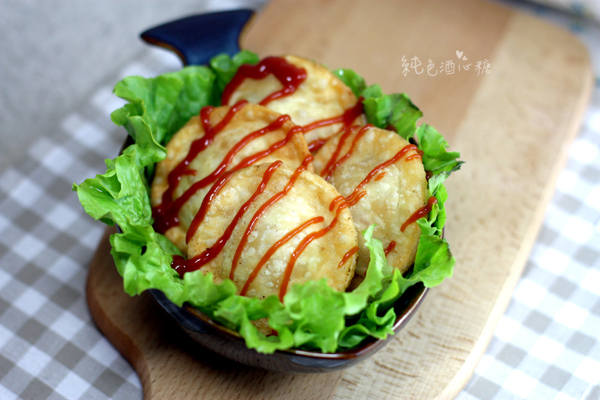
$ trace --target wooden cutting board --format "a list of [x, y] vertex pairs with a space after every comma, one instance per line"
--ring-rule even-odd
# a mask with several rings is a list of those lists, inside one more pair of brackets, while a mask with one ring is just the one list
[[[123, 293], [104, 239], [89, 269], [88, 292], [89, 307], [98, 326], [139, 372], [147, 399], [177, 398], [354, 399], [372, 398], [383, 399], [443, 399], [455, 397], [468, 381], [510, 299], [533, 244], [570, 143], [578, 129], [592, 86], [591, 66], [584, 46], [568, 32], [542, 21], [482, 0], [373, 1], [272, 1], [254, 20], [242, 41], [241, 46], [264, 55], [293, 53], [317, 60], [332, 68], [350, 67], [366, 78], [368, 84], [379, 83], [387, 93], [406, 91], [425, 114], [424, 120], [446, 135], [452, 150], [460, 151], [466, 163], [446, 184], [450, 195], [446, 235], [457, 261], [454, 277], [431, 291], [415, 317], [389, 346], [369, 360], [344, 372], [316, 375], [282, 375], [250, 369], [222, 359], [202, 349], [183, 335], [145, 295], [131, 298]], [[476, 67], [489, 64], [488, 73]]]

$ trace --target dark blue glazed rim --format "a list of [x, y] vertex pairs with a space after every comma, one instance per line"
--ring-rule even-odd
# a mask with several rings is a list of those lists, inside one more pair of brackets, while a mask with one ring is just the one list
[[[367, 359], [389, 343], [393, 336], [389, 335], [385, 340], [378, 340], [373, 338], [367, 339], [359, 346], [349, 350], [333, 353], [324, 353], [297, 349], [279, 350], [271, 354], [263, 354], [247, 347], [244, 340], [239, 333], [223, 325], [190, 306], [179, 307], [170, 301], [161, 291], [153, 289], [150, 292], [155, 301], [173, 318], [177, 321], [187, 334], [203, 346], [223, 356], [240, 363], [250, 366], [278, 372], [297, 373], [313, 373], [330, 372], [347, 368]], [[410, 319], [418, 308], [426, 295], [427, 289], [420, 283], [409, 288], [394, 305], [397, 317], [393, 327], [395, 333], [399, 332]]]
[[240, 51], [239, 40], [254, 14], [253, 10], [245, 9], [227, 11], [196, 15], [177, 20], [149, 29], [140, 35], [145, 42], [173, 51], [179, 56], [184, 65], [207, 65], [211, 58], [218, 54], [225, 53], [231, 56]]
[[[263, 354], [248, 348], [239, 333], [212, 319], [190, 306], [179, 307], [170, 301], [161, 291], [153, 289], [150, 293], [154, 299], [192, 338], [205, 347], [221, 355], [240, 363], [250, 366], [278, 372], [299, 373], [310, 373], [329, 372], [347, 368], [370, 357], [387, 344], [394, 336], [389, 336], [384, 340], [368, 339], [359, 346], [350, 350], [334, 353], [324, 353], [295, 349], [277, 351], [272, 354]], [[141, 34], [142, 39], [148, 43], [175, 52], [181, 59], [184, 65], [207, 65], [211, 58], [220, 53], [225, 53], [231, 56], [240, 51], [239, 40], [253, 15], [253, 10], [233, 10], [192, 16], [164, 24], [148, 30]], [[393, 327], [394, 332], [399, 332], [410, 319], [422, 302], [428, 290], [420, 283], [409, 288], [394, 305], [397, 317]], [[132, 143], [128, 140], [124, 147]]]

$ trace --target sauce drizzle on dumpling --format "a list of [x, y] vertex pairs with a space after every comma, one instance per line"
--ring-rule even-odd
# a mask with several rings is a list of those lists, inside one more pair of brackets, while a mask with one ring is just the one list
[[[290, 116], [282, 115], [266, 127], [249, 133], [230, 150], [217, 168], [205, 177], [192, 185], [177, 199], [173, 201], [173, 195], [179, 183], [184, 175], [195, 175], [196, 171], [188, 168], [189, 163], [191, 162], [214, 141], [215, 136], [224, 129], [236, 113], [249, 102], [242, 100], [232, 107], [221, 121], [213, 127], [210, 123], [210, 115], [215, 108], [209, 106], [202, 108], [200, 112], [200, 120], [204, 128], [205, 135], [193, 142], [188, 153], [183, 161], [178, 164], [169, 174], [167, 179], [169, 184], [167, 189], [163, 194], [161, 204], [153, 208], [154, 226], [157, 232], [162, 233], [179, 224], [178, 214], [181, 209], [197, 191], [211, 185], [227, 170], [237, 153], [253, 140], [281, 128], [286, 122], [290, 121]], [[294, 126], [288, 132], [285, 138], [273, 144], [268, 148], [245, 158], [231, 170], [237, 170], [251, 165], [286, 145], [294, 135], [302, 131], [302, 127]]]
[[[284, 88], [269, 94], [257, 104], [262, 105], [266, 105], [272, 101], [284, 97], [289, 96], [296, 92], [298, 88], [307, 78], [307, 72], [304, 68], [295, 66], [284, 58], [271, 56], [265, 58], [255, 65], [244, 64], [240, 66], [232, 79], [226, 86], [223, 93], [221, 103], [223, 105], [227, 105], [234, 93], [246, 79], [261, 80], [272, 74]], [[360, 96], [355, 105], [347, 109], [340, 115], [315, 121], [303, 126], [305, 134], [316, 129], [327, 126], [342, 123], [342, 127], [338, 132], [350, 129], [356, 119], [362, 115], [364, 110], [363, 102], [364, 98]], [[328, 138], [328, 137], [313, 140], [307, 144], [310, 152], [314, 153], [321, 148]]]
[[[364, 98], [361, 95], [354, 107], [345, 110], [343, 114], [339, 116], [331, 118], [319, 120], [303, 126], [305, 135], [308, 131], [338, 123], [343, 123], [343, 126], [338, 133], [342, 131], [350, 131], [355, 120], [363, 113], [364, 107], [362, 102]], [[311, 141], [308, 145], [309, 151], [314, 153], [320, 149], [329, 138], [321, 138]], [[358, 125], [354, 125], [354, 126], [358, 127]]]
[[338, 265], [338, 269], [342, 267], [352, 256], [358, 252], [359, 248], [358, 246], [355, 246], [347, 252], [346, 252], [342, 258], [342, 259]]
[[392, 240], [384, 250], [384, 254], [387, 256], [390, 252], [394, 250], [396, 246], [396, 242]]
[[[212, 246], [196, 256], [187, 260], [180, 256], [173, 256], [172, 266], [182, 277], [185, 273], [197, 270], [212, 260], [220, 253], [231, 236], [236, 226], [250, 207], [264, 191], [270, 179], [278, 167], [282, 165], [282, 161], [274, 161], [266, 170], [260, 183], [248, 200], [242, 205], [223, 233]], [[296, 262], [301, 254], [311, 242], [324, 236], [337, 225], [341, 211], [349, 206], [348, 201], [340, 202], [337, 196], [329, 206], [330, 210], [337, 204], [335, 216], [327, 226], [311, 233], [303, 238], [292, 253], [284, 271], [279, 293], [280, 301], [284, 298]], [[288, 193], [301, 173], [305, 171], [308, 165], [312, 160], [312, 156], [308, 155], [300, 166], [293, 173], [284, 189], [274, 195], [259, 207], [251, 219], [236, 250], [228, 279], [233, 279], [235, 275], [235, 270], [245, 244], [257, 221], [265, 212], [268, 208]], [[240, 294], [244, 295], [262, 268], [277, 249], [310, 225], [324, 221], [324, 217], [319, 216], [305, 222], [288, 233], [269, 248], [249, 276], [244, 284]], [[187, 233], [187, 241], [193, 236], [204, 218], [211, 203], [215, 197], [233, 175], [234, 171], [228, 171], [219, 178], [205, 197], [201, 207]], [[343, 257], [338, 267], [339, 268], [344, 264], [358, 251], [358, 246], [347, 252]]]
[[313, 156], [307, 155], [302, 164], [295, 170], [287, 184], [282, 191], [278, 192], [265, 202], [255, 213], [249, 223], [241, 239], [232, 261], [232, 266], [230, 271], [229, 278], [233, 280], [235, 271], [244, 248], [260, 217], [276, 202], [284, 196], [289, 193], [289, 192], [300, 175], [307, 168], [309, 163], [313, 160]]
[[174, 202], [173, 197], [174, 193], [184, 175], [195, 175], [196, 171], [189, 169], [188, 166], [199, 154], [212, 144], [216, 135], [224, 129], [234, 116], [248, 101], [241, 101], [231, 107], [223, 119], [215, 127], [210, 126], [209, 119], [214, 107], [208, 106], [201, 109], [199, 118], [203, 126], [205, 132], [204, 136], [192, 142], [189, 152], [186, 156], [168, 175], [167, 179], [168, 183], [168, 187], [163, 194], [161, 204], [153, 208], [153, 216], [155, 220], [154, 227], [157, 232], [164, 233], [170, 228], [179, 224], [178, 215], [180, 209], [187, 200], [187, 198], [179, 199]]
[[259, 80], [264, 78], [272, 73], [283, 86], [283, 89], [270, 94], [258, 104], [265, 105], [274, 100], [294, 93], [307, 76], [305, 69], [296, 66], [288, 62], [284, 58], [271, 56], [264, 59], [255, 65], [251, 65], [247, 64], [241, 65], [231, 81], [225, 88], [222, 97], [221, 105], [227, 105], [233, 93], [243, 82], [247, 78]]
[[258, 275], [258, 274], [262, 268], [276, 251], [282, 246], [295, 236], [308, 227], [313, 224], [323, 222], [325, 217], [319, 216], [320, 217], [315, 217], [305, 222], [288, 233], [269, 248], [267, 252], [263, 256], [259, 262], [253, 270], [249, 276], [242, 289], [240, 293], [242, 296], [246, 294], [251, 284]]
[[[231, 236], [237, 224], [254, 201], [266, 188], [268, 182], [277, 168], [283, 164], [281, 161], [274, 161], [267, 169], [260, 183], [254, 192], [250, 197], [241, 207], [231, 221], [219, 239], [209, 248], [200, 254], [187, 260], [180, 256], [173, 256], [172, 266], [182, 277], [185, 273], [197, 270], [215, 258], [221, 251]], [[234, 171], [230, 171], [222, 175], [211, 189], [211, 192], [204, 199], [201, 207], [187, 233], [187, 242], [192, 237], [206, 214], [207, 210], [215, 196], [230, 178]]]
[[405, 221], [401, 227], [401, 232], [404, 232], [410, 224], [415, 222], [419, 219], [428, 215], [430, 212], [434, 204], [437, 204], [437, 197], [431, 196], [428, 200], [426, 205], [418, 209]]
[[[355, 205], [360, 199], [366, 195], [366, 192], [361, 190], [370, 180], [380, 181], [385, 175], [387, 171], [379, 172], [383, 169], [401, 159], [409, 151], [413, 150], [416, 152], [406, 157], [404, 161], [409, 162], [413, 160], [422, 160], [423, 152], [415, 144], [410, 144], [405, 146], [391, 158], [373, 168], [354, 190], [351, 194], [345, 197], [341, 196], [335, 199], [330, 206], [331, 211], [335, 204], [343, 201], [350, 206]], [[363, 135], [370, 129], [375, 126], [368, 124], [360, 129], [354, 137], [349, 149], [345, 155], [338, 159], [338, 157], [348, 138], [354, 132], [349, 128], [341, 135], [336, 147], [327, 163], [321, 172], [321, 176], [329, 180], [336, 168], [348, 159]], [[433, 206], [438, 200], [432, 195], [426, 205], [416, 210], [403, 224], [400, 230], [404, 232], [408, 225], [429, 214]], [[393, 240], [384, 251], [386, 255], [395, 248], [396, 244]]]

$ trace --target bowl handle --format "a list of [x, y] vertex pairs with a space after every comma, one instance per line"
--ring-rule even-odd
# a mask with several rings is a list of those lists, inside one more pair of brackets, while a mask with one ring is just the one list
[[226, 53], [231, 56], [240, 51], [239, 40], [244, 29], [255, 12], [248, 9], [238, 9], [240, 10], [225, 11], [196, 15], [173, 21], [147, 30], [141, 34], [141, 38], [146, 42], [175, 52], [180, 58], [184, 65], [207, 65], [211, 58], [220, 53]]

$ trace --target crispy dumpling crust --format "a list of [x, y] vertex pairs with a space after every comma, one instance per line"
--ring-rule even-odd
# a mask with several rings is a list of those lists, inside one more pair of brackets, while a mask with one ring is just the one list
[[[357, 98], [350, 89], [338, 78], [326, 68], [312, 61], [292, 55], [283, 56], [291, 64], [305, 69], [308, 76], [295, 92], [290, 95], [271, 101], [266, 106], [282, 114], [290, 115], [293, 121], [298, 125], [305, 126], [313, 122], [340, 116], [346, 110], [356, 106]], [[238, 101], [244, 99], [258, 104], [269, 95], [283, 88], [280, 82], [271, 74], [261, 80], [247, 79], [234, 91], [227, 104], [232, 105]], [[317, 139], [328, 138], [343, 128], [342, 122], [322, 127], [306, 132], [306, 139], [309, 144]], [[366, 124], [366, 118], [363, 113], [353, 123], [361, 126]]]
[[[354, 274], [356, 259], [355, 253], [342, 264], [343, 257], [358, 246], [357, 233], [347, 208], [343, 209], [336, 215], [336, 209], [329, 211], [329, 205], [339, 194], [332, 186], [318, 176], [308, 171], [298, 172], [282, 163], [277, 168], [272, 164], [263, 164], [248, 167], [234, 172], [227, 182], [209, 204], [204, 218], [188, 244], [188, 259], [198, 256], [212, 247], [224, 233], [244, 203], [250, 199], [267, 176], [269, 168], [274, 168], [264, 187], [235, 225], [229, 238], [216, 257], [199, 268], [205, 273], [212, 272], [217, 283], [231, 276], [232, 264], [237, 251], [239, 255], [232, 278], [239, 294], [262, 298], [272, 295], [282, 296], [286, 290], [281, 288], [285, 273], [293, 253], [306, 237], [327, 227], [337, 218], [331, 229], [323, 231], [323, 235], [310, 242], [300, 254], [293, 268], [287, 286], [288, 290], [293, 284], [326, 278], [328, 285], [339, 291], [345, 291]], [[288, 186], [295, 172], [297, 177], [288, 193], [278, 199], [257, 218], [245, 244], [238, 250], [243, 236], [258, 210], [274, 196]], [[247, 281], [262, 260], [267, 260], [257, 271], [254, 279], [247, 286]], [[283, 240], [286, 236], [290, 239], [279, 247], [274, 244]], [[271, 249], [277, 249], [269, 256], [265, 256]]]
[[[367, 193], [354, 205], [350, 208], [357, 231], [361, 232], [373, 224], [377, 225], [372, 236], [381, 241], [385, 250], [393, 240], [396, 244], [395, 248], [388, 253], [387, 259], [390, 264], [404, 272], [413, 264], [420, 236], [420, 229], [416, 223], [410, 223], [402, 233], [400, 228], [415, 212], [427, 203], [427, 181], [422, 161], [415, 150], [411, 149], [399, 159], [379, 172], [361, 189]], [[355, 138], [359, 137], [349, 157], [338, 165], [327, 180], [344, 196], [348, 197], [370, 172], [379, 165], [391, 159], [410, 143], [396, 133], [373, 127], [360, 130], [356, 129], [344, 139], [334, 162], [344, 157], [349, 151]], [[324, 170], [336, 151], [343, 132], [329, 139], [316, 155], [314, 161], [316, 174], [327, 175]], [[359, 234], [360, 251], [356, 271], [357, 276], [364, 276], [370, 259], [369, 252], [364, 246], [364, 238]]]
[[[179, 198], [191, 186], [215, 171], [225, 158], [228, 152], [246, 136], [269, 125], [282, 116], [278, 113], [265, 107], [248, 103], [238, 111], [224, 129], [215, 135], [214, 141], [189, 164], [189, 169], [196, 170], [195, 174], [184, 175], [173, 194], [173, 199]], [[193, 141], [206, 136], [199, 116], [195, 116], [179, 131], [174, 135], [167, 145], [167, 157], [157, 165], [151, 191], [152, 207], [161, 205], [163, 193], [168, 189], [168, 175], [188, 155]], [[168, 229], [165, 234], [184, 254], [187, 248], [185, 238], [187, 230], [211, 185], [208, 185], [195, 193], [179, 212], [179, 225]], [[296, 125], [288, 120], [278, 129], [252, 140], [235, 155], [225, 170], [230, 170], [236, 166], [245, 158], [267, 149], [275, 143], [285, 140], [286, 135]], [[310, 154], [303, 134], [299, 132], [292, 135], [290, 140], [285, 145], [255, 162], [264, 163], [281, 160], [294, 168], [300, 165], [306, 155]], [[231, 107], [223, 106], [214, 109], [210, 115], [210, 125], [214, 127], [225, 117]], [[312, 164], [309, 168], [312, 172]]]

